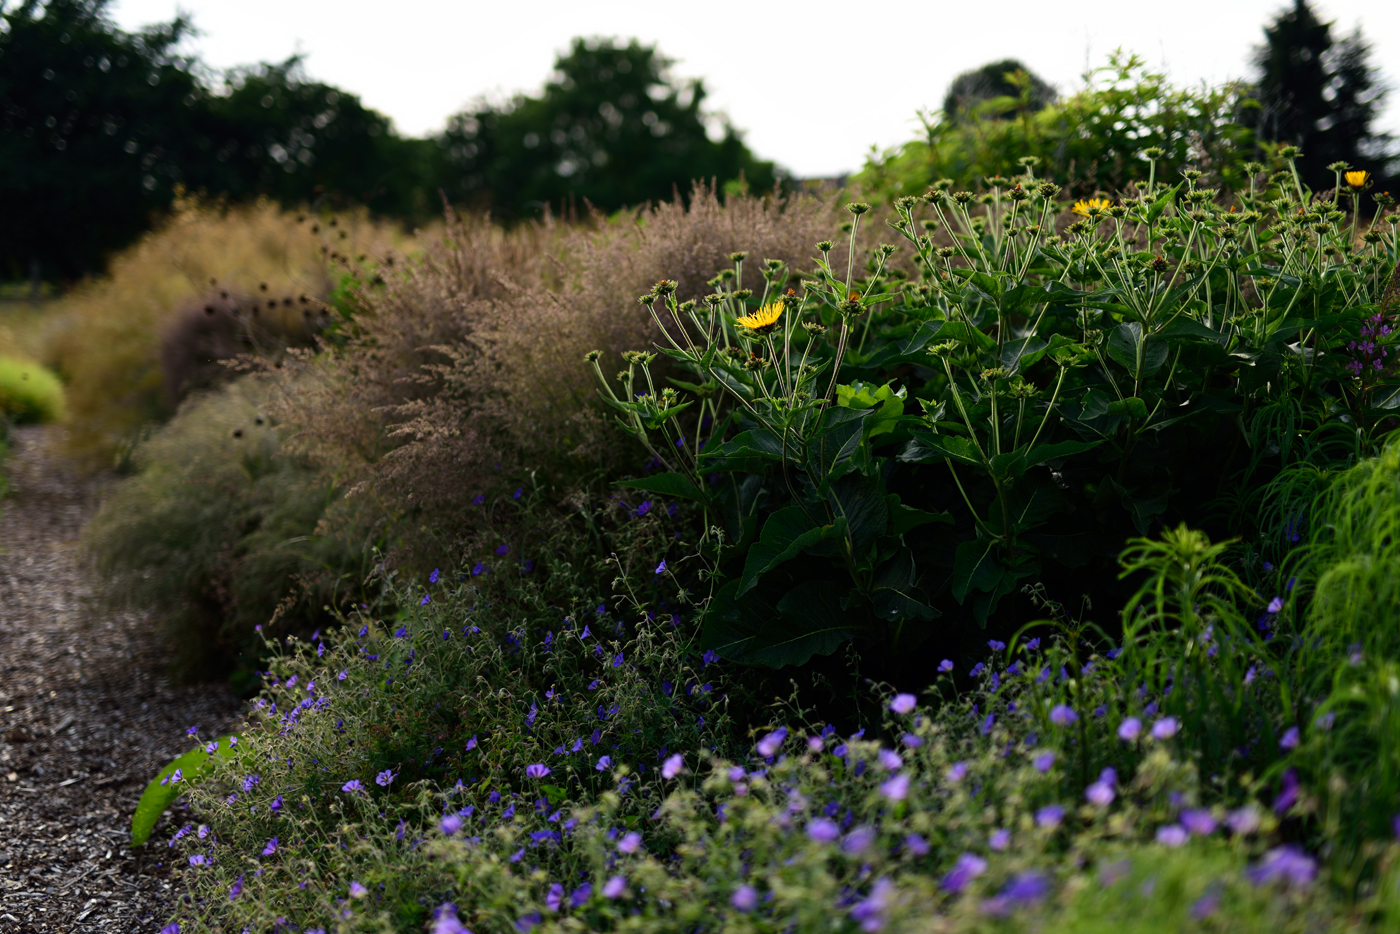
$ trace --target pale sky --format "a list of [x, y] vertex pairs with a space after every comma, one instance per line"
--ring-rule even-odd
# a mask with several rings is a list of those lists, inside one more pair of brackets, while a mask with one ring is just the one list
[[[401, 133], [420, 136], [440, 130], [446, 118], [480, 95], [503, 96], [540, 90], [559, 51], [576, 35], [635, 37], [675, 59], [674, 76], [704, 78], [710, 110], [725, 112], [754, 152], [803, 177], [832, 176], [858, 169], [872, 146], [891, 147], [917, 135], [916, 109], [938, 107], [949, 82], [960, 72], [1000, 58], [1016, 57], [1062, 92], [1080, 88], [1086, 67], [1102, 65], [1114, 47], [1136, 52], [1181, 84], [1245, 77], [1250, 49], [1261, 41], [1264, 21], [1285, 5], [1283, 0], [1176, 0], [1168, 4], [1110, 0], [1004, 0], [997, 2], [776, 3], [765, 0], [703, 0], [693, 3], [623, 0], [534, 0], [530, 2], [455, 0], [114, 0], [110, 11], [122, 28], [133, 29], [186, 11], [202, 33], [188, 47], [217, 69], [304, 54], [308, 75], [358, 94], [367, 105], [390, 116]], [[1400, 83], [1400, 4], [1390, 0], [1321, 0], [1314, 7], [1343, 34], [1361, 26], [1387, 79]], [[1400, 134], [1399, 92], [1391, 94], [1378, 128]]]

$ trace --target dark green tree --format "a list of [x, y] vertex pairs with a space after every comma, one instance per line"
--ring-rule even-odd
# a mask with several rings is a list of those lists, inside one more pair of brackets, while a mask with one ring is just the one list
[[1373, 130], [1372, 126], [1386, 91], [1370, 59], [1371, 48], [1358, 31], [1339, 41], [1333, 37], [1331, 24], [1322, 22], [1306, 0], [1294, 0], [1293, 7], [1279, 14], [1264, 30], [1266, 43], [1256, 49], [1258, 111], [1245, 117], [1256, 122], [1258, 139], [1298, 145], [1305, 158], [1298, 163], [1304, 182], [1315, 190], [1331, 189], [1336, 179], [1327, 166], [1341, 160], [1356, 168], [1384, 172], [1390, 138]]
[[[1055, 89], [1033, 73], [1017, 59], [1006, 59], [990, 63], [958, 75], [948, 89], [943, 104], [943, 112], [952, 120], [966, 120], [970, 115], [1011, 117], [1023, 110], [1032, 112], [1040, 110], [1056, 99]], [[997, 98], [1010, 98], [1012, 102], [1001, 113], [986, 113], [983, 105]]]
[[624, 46], [615, 40], [574, 40], [568, 53], [556, 60], [556, 72], [540, 97], [518, 96], [501, 107], [482, 102], [453, 117], [439, 139], [449, 198], [506, 218], [530, 217], [585, 201], [605, 211], [668, 197], [697, 178], [733, 183], [742, 178], [754, 191], [772, 187], [776, 178], [773, 164], [756, 160], [730, 125], [724, 123], [720, 140], [709, 138], [713, 119], [701, 111], [705, 93], [702, 81], [675, 82], [666, 75], [671, 61], [633, 39]]
[[297, 60], [233, 70], [217, 91], [202, 81], [197, 63], [176, 50], [192, 27], [182, 18], [132, 34], [116, 28], [105, 12], [110, 0], [27, 0], [0, 13], [0, 207], [0, 278], [70, 279], [102, 268], [104, 256], [131, 243], [171, 201], [178, 186], [241, 200], [267, 194], [288, 206], [321, 200], [365, 204], [378, 214], [420, 220], [441, 210], [433, 176], [441, 159], [432, 141], [399, 138], [386, 117], [364, 107], [355, 95], [305, 78]]
[[183, 177], [190, 187], [241, 199], [267, 194], [290, 206], [322, 199], [364, 205], [380, 215], [419, 219], [438, 213], [442, 206], [433, 195], [433, 169], [436, 151], [431, 141], [398, 137], [387, 117], [363, 106], [355, 94], [306, 78], [297, 56], [284, 62], [234, 69], [225, 75], [223, 91], [206, 96], [194, 140], [197, 154], [185, 164]]
[[66, 278], [97, 268], [104, 253], [125, 245], [147, 228], [152, 212], [168, 204], [180, 175], [181, 156], [191, 140], [194, 113], [203, 95], [189, 61], [174, 50], [190, 26], [183, 18], [130, 35], [114, 28], [103, 12], [108, 0], [26, 0], [2, 15], [5, 27], [0, 39], [0, 189], [0, 276]]

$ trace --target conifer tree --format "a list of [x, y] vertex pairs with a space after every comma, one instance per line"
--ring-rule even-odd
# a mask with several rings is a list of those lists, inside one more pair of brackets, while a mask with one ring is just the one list
[[1256, 49], [1257, 97], [1260, 107], [1255, 118], [1258, 139], [1297, 145], [1305, 158], [1298, 163], [1304, 182], [1317, 191], [1333, 187], [1335, 175], [1327, 166], [1340, 161], [1359, 169], [1380, 172], [1385, 168], [1389, 138], [1371, 129], [1386, 90], [1370, 60], [1371, 49], [1358, 30], [1340, 40], [1333, 38], [1332, 25], [1321, 21], [1307, 0], [1294, 0], [1294, 6], [1278, 15], [1265, 29], [1265, 43]]

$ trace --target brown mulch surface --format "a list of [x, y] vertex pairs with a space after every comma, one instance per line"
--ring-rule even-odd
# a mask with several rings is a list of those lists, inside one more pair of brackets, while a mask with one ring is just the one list
[[0, 934], [74, 931], [157, 932], [173, 912], [167, 828], [139, 850], [129, 850], [131, 813], [148, 780], [166, 763], [189, 748], [184, 728], [198, 724], [206, 735], [231, 723], [240, 705], [224, 685], [175, 686], [165, 677], [163, 653], [146, 615], [108, 611], [93, 599], [92, 571], [79, 559], [75, 540], [96, 503], [103, 478], [82, 478], [58, 454], [58, 429], [29, 427], [14, 431], [11, 457], [3, 466], [13, 486], [9, 498], [0, 503]]

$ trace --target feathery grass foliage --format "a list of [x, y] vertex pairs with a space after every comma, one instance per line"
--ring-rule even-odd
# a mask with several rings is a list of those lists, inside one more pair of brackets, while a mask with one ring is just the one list
[[470, 539], [482, 527], [477, 498], [515, 489], [536, 476], [564, 500], [570, 487], [600, 473], [641, 468], [645, 455], [619, 440], [603, 417], [582, 355], [591, 348], [605, 348], [607, 366], [621, 366], [621, 352], [652, 340], [652, 322], [633, 298], [666, 271], [697, 288], [729, 251], [746, 242], [793, 261], [805, 253], [812, 238], [832, 222], [832, 206], [811, 197], [726, 196], [698, 184], [685, 202], [659, 204], [578, 225], [521, 225], [505, 232], [482, 218], [450, 217], [443, 236], [422, 239], [422, 255], [408, 264], [381, 265], [346, 287], [346, 311], [328, 336], [333, 349], [296, 369], [297, 391], [283, 395], [274, 409], [280, 420], [299, 427], [296, 443], [355, 489], [378, 498], [396, 534], [395, 559], [419, 566]]
[[65, 396], [62, 384], [51, 371], [31, 361], [0, 355], [0, 416], [15, 424], [54, 422], [61, 421], [65, 413]]
[[106, 467], [130, 449], [150, 426], [172, 416], [184, 394], [180, 385], [189, 371], [244, 352], [277, 356], [289, 346], [308, 344], [323, 324], [319, 302], [362, 253], [381, 257], [401, 244], [402, 238], [359, 215], [297, 216], [266, 202], [232, 207], [191, 197], [178, 199], [167, 222], [112, 260], [106, 276], [87, 281], [47, 306], [43, 361], [61, 374], [67, 383], [70, 415], [68, 442], [71, 453], [93, 466]]
[[[1335, 475], [1308, 509], [1308, 537], [1281, 572], [1299, 581], [1288, 595], [1290, 607], [1305, 615], [1292, 664], [1298, 668], [1295, 723], [1302, 736], [1292, 762], [1320, 794], [1319, 815], [1326, 837], [1344, 854], [1356, 860], [1358, 874], [1374, 855], [1365, 844], [1394, 830], [1391, 803], [1400, 800], [1400, 638], [1395, 625], [1396, 607], [1400, 605], [1400, 442], [1392, 441], [1381, 454]], [[1331, 666], [1317, 664], [1318, 659], [1339, 659]]]
[[117, 483], [87, 527], [83, 539], [114, 600], [154, 607], [173, 648], [175, 669], [188, 678], [240, 672], [239, 685], [246, 685], [259, 655], [254, 628], [268, 623], [270, 632], [308, 632], [324, 616], [324, 607], [358, 600], [374, 542], [321, 534], [320, 523], [339, 507], [340, 491], [283, 446], [282, 431], [264, 415], [267, 389], [248, 378], [187, 402], [174, 419], [154, 432], [135, 451], [136, 474]]

